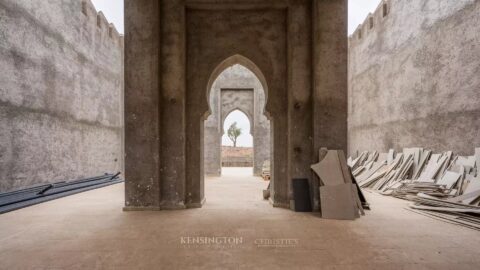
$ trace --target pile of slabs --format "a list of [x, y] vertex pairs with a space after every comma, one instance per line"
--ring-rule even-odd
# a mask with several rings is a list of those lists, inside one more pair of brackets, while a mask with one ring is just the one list
[[350, 171], [348, 167], [344, 152], [340, 150], [328, 150], [322, 147], [319, 154], [320, 159], [319, 163], [310, 166], [320, 179], [321, 183], [320, 189], [320, 200], [322, 217], [328, 219], [349, 220], [353, 220], [360, 217], [360, 215], [364, 215], [364, 210], [360, 199], [359, 192], [361, 192], [352, 179]]
[[436, 154], [422, 148], [406, 148], [400, 153], [391, 150], [387, 153], [365, 152], [349, 158], [348, 162], [358, 183], [361, 187], [370, 189], [379, 193], [409, 200], [415, 202], [409, 207], [415, 211], [423, 211], [427, 215], [472, 228], [480, 229], [480, 148], [475, 149], [475, 156], [459, 156], [450, 151]]
[[64, 181], [51, 184], [46, 184], [15, 191], [4, 193], [0, 193], [0, 214], [15, 210], [40, 203], [52, 200], [90, 190], [122, 182], [124, 181], [119, 178], [120, 173], [115, 174], [106, 174], [101, 176], [89, 178], [70, 181]]
[[[480, 199], [480, 188], [475, 191], [467, 193], [461, 196], [457, 196], [447, 199], [443, 198], [439, 198], [421, 193], [416, 194], [418, 195], [410, 195], [406, 197], [413, 202], [409, 207], [415, 211], [422, 211], [424, 215], [426, 215], [460, 225], [473, 229], [480, 230], [480, 207], [478, 206], [478, 202]], [[477, 203], [471, 203], [476, 201]]]

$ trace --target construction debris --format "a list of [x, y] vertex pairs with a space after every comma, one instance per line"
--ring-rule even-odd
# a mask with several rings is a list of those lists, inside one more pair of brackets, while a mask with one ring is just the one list
[[261, 173], [262, 178], [266, 181], [269, 181], [271, 178], [271, 174], [270, 170], [271, 170], [270, 160], [265, 160], [262, 166], [262, 175]]
[[106, 174], [101, 176], [89, 178], [70, 181], [64, 181], [51, 184], [46, 184], [6, 193], [0, 193], [0, 214], [23, 208], [29, 206], [67, 196], [86, 191], [122, 182], [124, 181], [119, 178], [120, 173], [114, 174]]
[[319, 189], [320, 193], [320, 200], [322, 217], [329, 219], [353, 220], [364, 214], [364, 210], [359, 193], [359, 189], [354, 181], [352, 181], [351, 172], [348, 167], [344, 152], [340, 150], [329, 150], [322, 148], [319, 153], [319, 163], [310, 166], [320, 179], [321, 185]]
[[475, 156], [455, 156], [452, 151], [436, 154], [422, 148], [405, 148], [401, 154], [391, 150], [387, 153], [369, 152], [367, 151], [348, 159], [348, 164], [352, 170], [352, 172], [360, 187], [372, 190], [382, 194], [408, 200], [414, 202], [408, 207], [413, 211], [439, 219], [471, 228], [480, 230], [480, 148], [475, 149]]

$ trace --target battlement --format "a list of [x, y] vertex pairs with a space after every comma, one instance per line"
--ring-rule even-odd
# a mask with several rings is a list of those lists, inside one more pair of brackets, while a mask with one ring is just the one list
[[366, 18], [363, 23], [359, 25], [352, 35], [349, 36], [349, 47], [360, 43], [371, 33], [388, 18], [391, 11], [391, 0], [382, 0], [374, 12], [369, 14]]
[[96, 27], [105, 33], [114, 41], [118, 42], [120, 46], [123, 45], [123, 35], [121, 35], [113, 24], [108, 21], [102, 11], [97, 11], [91, 0], [81, 0], [81, 11], [88, 19], [96, 24]]

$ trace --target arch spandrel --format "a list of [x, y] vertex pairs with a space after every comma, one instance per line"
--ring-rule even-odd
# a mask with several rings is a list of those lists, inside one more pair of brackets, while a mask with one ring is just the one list
[[228, 68], [238, 64], [246, 68], [253, 73], [260, 82], [262, 86], [265, 97], [265, 113], [269, 118], [269, 114], [267, 110], [268, 98], [268, 89], [269, 91], [267, 80], [264, 74], [258, 66], [252, 61], [248, 58], [239, 54], [236, 54], [229, 57], [218, 63], [211, 73], [207, 83], [206, 95], [205, 99], [207, 108], [203, 118], [206, 119], [212, 112], [209, 101], [211, 93], [212, 87], [219, 76], [223, 72]]

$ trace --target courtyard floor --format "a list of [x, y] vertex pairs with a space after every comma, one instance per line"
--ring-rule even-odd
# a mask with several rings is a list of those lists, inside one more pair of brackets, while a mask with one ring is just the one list
[[205, 181], [207, 201], [203, 208], [180, 211], [142, 212], [123, 212], [124, 186], [120, 184], [79, 194], [0, 215], [0, 269], [480, 269], [480, 233], [472, 230], [429, 218], [404, 209], [408, 202], [372, 193], [366, 193], [372, 208], [366, 216], [354, 221], [323, 220], [315, 213], [297, 213], [284, 209], [273, 208], [267, 201], [262, 200], [262, 190], [269, 184], [260, 178], [248, 176], [250, 171], [243, 169], [225, 169], [222, 178], [209, 178]]

